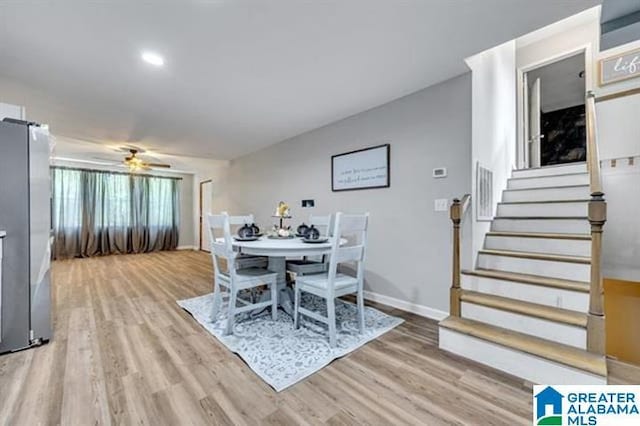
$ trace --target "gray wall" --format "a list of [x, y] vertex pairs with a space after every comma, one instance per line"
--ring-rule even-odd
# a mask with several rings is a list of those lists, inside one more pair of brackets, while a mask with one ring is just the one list
[[601, 20], [601, 50], [607, 50], [640, 39], [640, 2], [628, 0], [604, 0], [602, 5]]
[[[465, 74], [395, 101], [296, 137], [233, 161], [228, 169], [226, 206], [216, 205], [217, 209], [227, 208], [232, 214], [254, 213], [261, 226], [273, 224], [271, 215], [279, 200], [287, 201], [292, 207], [292, 226], [306, 220], [310, 213], [323, 214], [335, 212], [371, 212], [371, 220], [366, 270], [366, 289], [382, 295], [448, 312], [448, 290], [450, 286], [451, 254], [451, 223], [446, 212], [434, 212], [434, 199], [458, 197], [471, 190], [471, 74]], [[331, 155], [383, 143], [391, 143], [391, 188], [331, 193]], [[434, 180], [431, 175], [434, 167], [448, 167], [448, 178]], [[315, 209], [301, 209], [300, 200], [315, 199]]]
[[177, 176], [182, 178], [180, 182], [180, 215], [179, 238], [179, 246], [196, 246], [196, 240], [197, 230], [194, 221], [194, 210], [195, 206], [193, 184], [193, 175], [189, 174], [181, 174]]

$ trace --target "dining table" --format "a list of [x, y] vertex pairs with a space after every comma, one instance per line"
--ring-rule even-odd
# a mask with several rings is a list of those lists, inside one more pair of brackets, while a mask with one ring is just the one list
[[[330, 238], [325, 242], [314, 243], [304, 242], [302, 238], [272, 238], [263, 236], [258, 239], [253, 241], [241, 241], [234, 239], [233, 244], [234, 249], [242, 254], [268, 257], [268, 269], [273, 272], [277, 273], [277, 285], [279, 290], [278, 299], [278, 303], [286, 313], [292, 316], [294, 311], [293, 296], [293, 290], [287, 287], [286, 272], [286, 258], [312, 257], [330, 254], [333, 240]], [[341, 246], [347, 243], [347, 239], [341, 238], [339, 243]], [[266, 301], [270, 298], [268, 294], [262, 294]]]

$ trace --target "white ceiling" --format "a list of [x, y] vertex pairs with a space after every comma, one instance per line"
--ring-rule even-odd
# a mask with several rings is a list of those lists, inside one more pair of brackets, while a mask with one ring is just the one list
[[[103, 143], [133, 142], [161, 153], [231, 159], [405, 95], [465, 72], [463, 58], [600, 3], [596, 0], [557, 0], [544, 2], [527, 0], [290, 0], [153, 1], [24, 0], [0, 2], [0, 101], [26, 106], [29, 119], [49, 123], [56, 134]], [[142, 49], [151, 49], [165, 56], [165, 68], [157, 69], [139, 60]]]

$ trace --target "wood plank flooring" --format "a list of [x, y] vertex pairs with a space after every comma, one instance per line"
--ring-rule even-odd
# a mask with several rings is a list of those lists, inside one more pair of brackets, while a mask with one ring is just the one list
[[441, 351], [437, 347], [437, 322], [382, 306], [377, 307], [407, 320], [404, 324], [289, 389], [277, 394], [256, 376], [244, 363], [198, 325], [175, 301], [210, 292], [212, 274], [209, 257], [205, 253], [185, 251], [58, 261], [53, 264], [54, 341], [39, 348], [0, 356], [0, 425], [95, 425], [118, 424], [171, 425], [315, 424], [320, 425], [399, 424], [530, 424], [532, 411], [531, 391], [522, 381]]

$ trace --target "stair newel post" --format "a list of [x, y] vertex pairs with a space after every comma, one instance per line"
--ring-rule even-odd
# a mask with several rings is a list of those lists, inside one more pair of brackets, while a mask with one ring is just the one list
[[604, 295], [601, 266], [602, 256], [602, 237], [603, 227], [606, 221], [606, 204], [603, 192], [593, 192], [588, 207], [588, 217], [591, 227], [591, 263], [589, 312], [587, 326], [587, 350], [592, 353], [605, 354], [604, 303]]
[[450, 208], [450, 217], [453, 223], [453, 256], [452, 279], [452, 284], [450, 292], [450, 315], [453, 316], [459, 317], [461, 309], [460, 294], [461, 277], [460, 254], [460, 234], [461, 212], [461, 204], [460, 200], [455, 198]]

